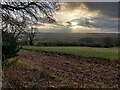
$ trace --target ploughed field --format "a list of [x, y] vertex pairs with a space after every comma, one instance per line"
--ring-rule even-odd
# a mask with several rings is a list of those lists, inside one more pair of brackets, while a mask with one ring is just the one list
[[[45, 88], [49, 87], [58, 88], [104, 88], [120, 88], [120, 62], [117, 58], [114, 53], [117, 53], [116, 48], [107, 49], [103, 49], [103, 51], [104, 55], [100, 54], [99, 55], [101, 56], [96, 55], [98, 51], [101, 53], [100, 49], [96, 48], [97, 49], [89, 48], [91, 49], [84, 47], [85, 48], [75, 47], [71, 47], [71, 51], [70, 51], [69, 47], [62, 47], [60, 50], [60, 47], [37, 47], [27, 46], [23, 48], [25, 50], [21, 50], [15, 58], [13, 58], [9, 59], [9, 62], [5, 65], [9, 67], [7, 67], [3, 68], [3, 88], [9, 87], [12, 88], [23, 88], [21, 87], [28, 88]], [[86, 56], [82, 56], [82, 52], [83, 49], [83, 53], [85, 53], [84, 49], [89, 51], [89, 53], [93, 51], [92, 56], [87, 56], [90, 54], [86, 54]], [[79, 54], [75, 54], [79, 52], [78, 51], [82, 51]], [[60, 53], [63, 51], [64, 49], [64, 53]], [[107, 54], [111, 54], [108, 57]], [[74, 54], [72, 51], [74, 49]], [[94, 50], [96, 50], [96, 54], [95, 52]], [[104, 56], [106, 57], [101, 57]]]

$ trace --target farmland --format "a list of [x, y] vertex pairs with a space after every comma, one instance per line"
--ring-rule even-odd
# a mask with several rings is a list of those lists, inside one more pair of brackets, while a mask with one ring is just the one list
[[95, 57], [108, 58], [112, 60], [118, 59], [118, 48], [117, 47], [109, 48], [98, 48], [84, 47], [43, 47], [29, 46], [24, 46], [23, 49], [32, 50], [42, 51], [54, 53], [64, 54], [68, 54], [77, 56], [90, 57]]
[[[120, 61], [118, 60], [113, 60], [117, 58], [118, 57], [107, 57], [108, 59], [102, 58], [100, 56], [96, 55], [98, 57], [94, 57], [93, 53], [90, 55], [93, 57], [81, 57], [82, 49], [84, 52], [89, 52], [89, 54], [94, 51], [95, 53], [94, 49], [83, 47], [85, 48], [77, 47], [41, 47], [25, 46], [18, 54], [16, 57], [9, 59], [7, 63], [6, 64], [6, 68], [3, 68], [4, 73], [3, 80], [3, 88], [34, 88], [38, 89], [43, 88], [119, 88], [119, 82], [120, 76], [119, 78], [120, 66]], [[111, 54], [115, 54], [117, 49], [116, 48], [106, 49], [102, 49], [96, 48], [96, 53], [100, 52], [102, 53], [103, 51], [100, 51], [101, 50], [105, 50], [104, 53]], [[107, 55], [102, 55], [103, 58]], [[75, 50], [80, 52], [77, 54], [79, 52], [75, 52]], [[113, 51], [112, 52], [112, 53], [109, 52]], [[111, 60], [109, 58], [113, 59]], [[64, 50], [64, 55], [63, 53]], [[53, 52], [55, 53], [50, 53]], [[88, 54], [84, 54], [87, 55], [88, 55]]]
[[120, 76], [119, 78], [120, 67], [120, 63], [118, 55], [119, 54], [118, 49], [118, 47], [104, 48], [100, 47], [98, 48], [94, 47], [68, 46], [38, 46], [32, 45], [34, 46], [26, 46], [28, 45], [24, 46], [23, 47], [20, 51], [15, 57], [8, 59], [8, 61], [3, 69], [4, 74], [3, 79], [3, 88], [34, 88], [38, 89], [43, 88], [119, 88], [119, 84]]

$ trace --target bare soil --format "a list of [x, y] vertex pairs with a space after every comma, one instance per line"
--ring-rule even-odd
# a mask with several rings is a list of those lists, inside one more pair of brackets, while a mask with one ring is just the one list
[[15, 64], [8, 68], [3, 68], [3, 75], [4, 73], [3, 80], [3, 88], [41, 88], [47, 87], [62, 88], [120, 88], [120, 70], [117, 66], [120, 62], [118, 61], [113, 61], [108, 59], [98, 58], [79, 57], [68, 55], [50, 54], [52, 53], [39, 52], [29, 51], [23, 50], [14, 58], [20, 62], [22, 63]]

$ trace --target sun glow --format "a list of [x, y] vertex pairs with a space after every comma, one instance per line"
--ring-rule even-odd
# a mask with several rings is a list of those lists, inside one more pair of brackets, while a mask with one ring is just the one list
[[71, 22], [72, 27], [73, 26], [77, 26], [78, 23], [76, 22]]
[[78, 27], [78, 22], [71, 22], [71, 28], [73, 29], [77, 29]]

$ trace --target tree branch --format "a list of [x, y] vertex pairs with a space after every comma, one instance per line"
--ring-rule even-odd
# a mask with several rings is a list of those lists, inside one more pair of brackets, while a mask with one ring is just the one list
[[1, 7], [0, 8], [5, 9], [11, 9], [20, 10], [24, 10], [24, 9], [29, 7], [31, 5], [36, 5], [36, 3], [35, 2], [31, 2], [26, 5], [20, 7], [19, 5], [19, 7], [6, 4], [0, 4], [0, 6], [3, 6]]

